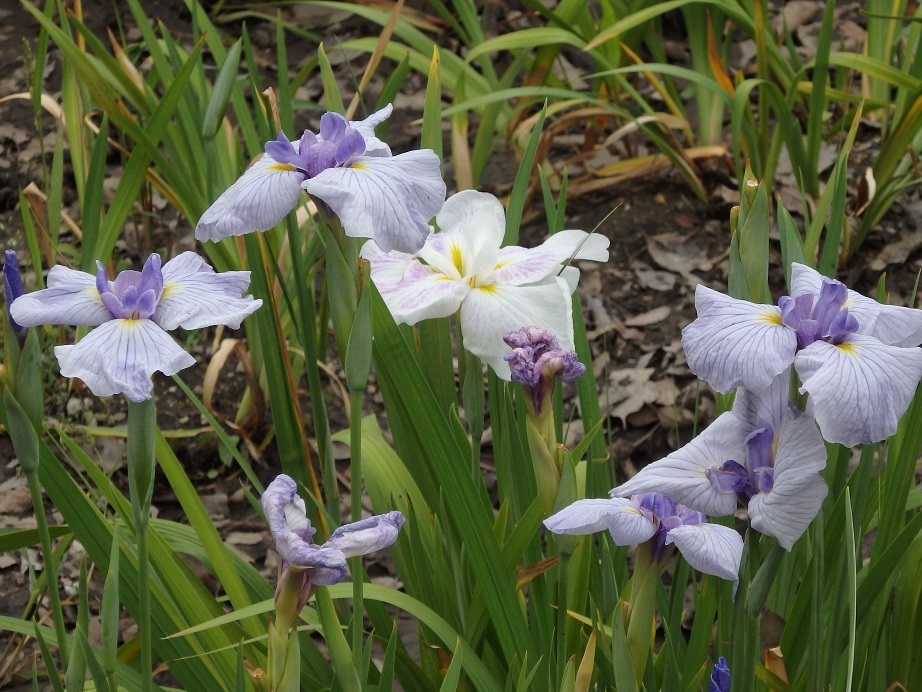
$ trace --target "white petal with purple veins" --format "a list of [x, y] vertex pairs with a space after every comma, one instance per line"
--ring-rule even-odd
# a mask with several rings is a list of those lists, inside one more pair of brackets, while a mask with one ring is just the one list
[[791, 371], [788, 367], [772, 381], [768, 388], [760, 392], [756, 392], [743, 388], [738, 389], [733, 403], [732, 411], [741, 419], [755, 426], [760, 426], [768, 423], [776, 434], [780, 429], [791, 408], [790, 397]]
[[396, 250], [413, 253], [421, 248], [430, 231], [429, 221], [444, 204], [446, 187], [441, 175], [439, 157], [430, 150], [408, 152], [394, 157], [361, 157], [348, 167], [327, 169], [302, 184], [303, 188], [326, 203], [338, 217], [347, 235], [355, 237], [372, 237], [383, 251]]
[[742, 539], [736, 530], [716, 524], [704, 523], [695, 525], [682, 525], [667, 532], [666, 544], [674, 543], [690, 565], [698, 571], [732, 581], [737, 582], [743, 547]]
[[632, 500], [620, 498], [612, 499], [587, 499], [574, 502], [543, 522], [546, 528], [554, 533], [568, 535], [585, 535], [601, 531], [608, 530], [617, 545], [636, 545], [649, 539], [656, 533], [656, 527], [652, 520]]
[[494, 275], [494, 281], [510, 285], [518, 285], [540, 281], [546, 277], [559, 272], [562, 264], [571, 260], [591, 260], [601, 262], [608, 261], [609, 239], [603, 235], [591, 234], [578, 230], [565, 230], [552, 235], [541, 245], [534, 248], [525, 248], [516, 246], [504, 248], [500, 251], [497, 261], [498, 266]]
[[352, 523], [341, 526], [335, 530], [323, 547], [339, 550], [348, 558], [372, 553], [392, 545], [397, 539], [400, 530], [404, 522], [404, 516], [398, 511], [393, 511], [383, 515], [377, 515]]
[[822, 341], [815, 342], [798, 353], [794, 366], [802, 380], [801, 393], [810, 393], [809, 409], [816, 419], [824, 438], [850, 447], [884, 440], [896, 432], [899, 418], [905, 413], [922, 375], [922, 349], [888, 346], [869, 336], [857, 334], [838, 346]]
[[217, 241], [228, 236], [235, 236], [257, 231], [266, 231], [278, 224], [295, 206], [301, 193], [301, 184], [305, 176], [289, 164], [281, 164], [265, 154], [246, 170], [241, 177], [222, 194], [199, 219], [195, 229], [195, 238], [201, 241]]
[[696, 290], [697, 319], [683, 329], [682, 343], [690, 369], [717, 391], [727, 393], [740, 385], [757, 391], [764, 389], [793, 361], [797, 342], [796, 333], [781, 324], [781, 311], [777, 306], [757, 304], [735, 299], [699, 285]]
[[150, 398], [152, 391], [151, 376], [155, 370], [169, 376], [194, 364], [195, 360], [155, 323], [149, 320], [119, 320], [110, 321], [93, 330], [75, 345], [59, 346], [54, 349], [63, 376], [80, 378], [96, 396], [105, 396], [122, 393], [135, 402]]
[[233, 271], [218, 273], [194, 252], [185, 252], [163, 265], [162, 272], [164, 284], [161, 298], [152, 317], [164, 330], [171, 330], [176, 328], [193, 329], [220, 324], [238, 329], [243, 319], [261, 306], [262, 300], [254, 300], [252, 296], [241, 297], [249, 287], [250, 271]]
[[743, 464], [745, 457], [745, 438], [752, 430], [752, 426], [744, 422], [731, 412], [726, 412], [720, 416], [707, 428], [689, 443], [666, 457], [646, 466], [635, 477], [611, 491], [615, 496], [624, 497], [650, 492], [659, 492], [682, 504], [711, 516], [722, 516], [734, 513], [737, 505], [737, 496], [735, 492], [721, 492], [713, 487], [706, 474], [707, 470], [712, 468], [719, 469], [728, 459]]
[[393, 251], [389, 253], [382, 252], [372, 240], [363, 247], [362, 256], [371, 262], [371, 277], [391, 313], [397, 322], [413, 325], [424, 319], [446, 317], [455, 313], [471, 288], [466, 283], [453, 280], [430, 266], [424, 265], [410, 255]]
[[24, 294], [12, 302], [10, 309], [12, 317], [19, 325], [26, 327], [48, 324], [60, 324], [80, 326], [96, 326], [114, 318], [103, 303], [96, 288], [96, 276], [84, 272], [70, 269], [60, 265], [56, 265], [49, 271], [46, 289]]
[[392, 104], [387, 104], [386, 106], [370, 115], [362, 121], [353, 121], [349, 124], [356, 129], [362, 136], [365, 142], [365, 156], [391, 156], [391, 151], [388, 145], [376, 137], [374, 132], [377, 125], [381, 124], [391, 115], [393, 108]]
[[508, 380], [510, 376], [509, 364], [502, 358], [510, 351], [502, 338], [509, 332], [524, 326], [534, 326], [555, 331], [562, 349], [573, 349], [572, 304], [566, 282], [562, 279], [557, 279], [552, 283], [528, 286], [506, 286], [497, 284], [471, 289], [461, 306], [461, 325], [465, 348], [489, 364], [500, 378]]

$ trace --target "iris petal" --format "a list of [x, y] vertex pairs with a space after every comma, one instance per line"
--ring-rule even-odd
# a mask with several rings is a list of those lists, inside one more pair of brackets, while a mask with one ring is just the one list
[[249, 296], [241, 297], [250, 284], [250, 271], [233, 271], [216, 273], [210, 265], [194, 252], [185, 252], [163, 265], [163, 293], [152, 318], [164, 329], [169, 331], [178, 327], [193, 329], [220, 324], [228, 325], [233, 329], [239, 328], [242, 320], [261, 306], [262, 301]]
[[24, 294], [14, 300], [10, 307], [11, 316], [19, 325], [26, 327], [48, 324], [60, 324], [80, 326], [96, 326], [114, 318], [103, 303], [97, 290], [95, 276], [84, 272], [70, 269], [60, 265], [56, 265], [49, 271], [46, 289]]
[[387, 253], [381, 251], [372, 240], [363, 247], [362, 256], [371, 262], [371, 277], [397, 322], [413, 325], [424, 319], [446, 317], [456, 312], [470, 289], [466, 283], [452, 280], [444, 274], [422, 264], [410, 255], [394, 251]]
[[110, 321], [95, 329], [75, 345], [59, 346], [54, 349], [63, 376], [80, 378], [96, 396], [104, 396], [122, 393], [133, 401], [142, 401], [150, 398], [152, 391], [151, 375], [156, 371], [171, 375], [194, 364], [195, 360], [155, 323], [149, 320], [119, 320]]
[[697, 319], [683, 329], [682, 343], [690, 369], [717, 391], [727, 393], [740, 386], [758, 391], [767, 388], [776, 377], [793, 362], [797, 342], [796, 333], [781, 324], [780, 310], [777, 306], [763, 305], [735, 299], [699, 285], [696, 290]]
[[745, 438], [753, 428], [731, 412], [726, 412], [720, 416], [707, 428], [689, 443], [666, 457], [646, 466], [635, 476], [612, 491], [614, 495], [622, 497], [651, 492], [659, 492], [688, 507], [712, 516], [722, 516], [732, 514], [737, 506], [737, 496], [735, 492], [721, 492], [713, 487], [705, 472], [712, 467], [721, 468], [726, 461], [733, 460], [741, 464], [745, 457]]
[[608, 529], [617, 545], [636, 545], [649, 539], [657, 532], [653, 521], [642, 512], [634, 501], [616, 497], [615, 499], [587, 499], [578, 501], [566, 507], [545, 521], [544, 525], [553, 533], [569, 535], [586, 535]]
[[873, 337], [857, 334], [837, 346], [822, 341], [816, 342], [798, 353], [795, 367], [802, 380], [801, 393], [810, 393], [809, 406], [825, 439], [852, 447], [859, 444], [870, 444], [886, 439], [896, 432], [899, 419], [906, 411], [922, 375], [922, 350], [885, 345]]
[[509, 366], [504, 357], [510, 350], [502, 339], [507, 333], [523, 326], [534, 326], [555, 331], [562, 349], [573, 349], [572, 303], [567, 283], [562, 278], [545, 284], [525, 286], [507, 286], [496, 284], [472, 289], [461, 304], [461, 326], [465, 348], [479, 357], [491, 367], [500, 378], [509, 380], [511, 376]]
[[539, 281], [549, 275], [559, 273], [562, 264], [570, 260], [590, 260], [603, 262], [608, 260], [609, 238], [598, 234], [591, 234], [578, 230], [565, 230], [552, 235], [540, 246], [534, 248], [512, 247], [504, 248], [499, 252], [498, 262], [499, 266], [494, 275], [494, 281], [510, 285], [518, 285]]
[[692, 567], [700, 572], [732, 581], [738, 581], [739, 570], [743, 547], [743, 541], [739, 534], [731, 528], [708, 523], [693, 525], [685, 525], [674, 528], [667, 533], [666, 544], [674, 543]]
[[263, 156], [247, 169], [240, 178], [223, 193], [200, 218], [195, 229], [195, 238], [201, 241], [217, 241], [229, 236], [235, 236], [257, 231], [266, 231], [278, 224], [296, 205], [301, 192], [301, 184], [306, 176], [289, 165], [279, 163], [267, 155]]
[[373, 516], [354, 523], [346, 524], [336, 529], [324, 545], [325, 548], [334, 548], [340, 551], [348, 558], [372, 553], [392, 545], [397, 539], [400, 530], [404, 522], [404, 516], [398, 511], [392, 511], [386, 514]]
[[395, 250], [412, 253], [418, 251], [430, 232], [429, 221], [444, 203], [446, 187], [441, 175], [439, 157], [430, 150], [408, 152], [395, 157], [359, 157], [351, 166], [324, 170], [316, 176], [303, 182], [303, 188], [326, 203], [339, 218], [347, 235], [355, 237], [372, 237], [383, 251]]

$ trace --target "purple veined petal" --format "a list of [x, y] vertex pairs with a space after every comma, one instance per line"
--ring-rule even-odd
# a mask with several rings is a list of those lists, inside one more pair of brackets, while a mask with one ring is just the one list
[[261, 306], [262, 301], [242, 294], [249, 288], [250, 271], [233, 271], [218, 273], [194, 252], [188, 251], [167, 262], [163, 267], [163, 292], [152, 319], [167, 331], [177, 328], [192, 329], [221, 324], [237, 329], [243, 320]]
[[171, 337], [151, 320], [111, 320], [93, 330], [75, 345], [59, 346], [54, 349], [63, 377], [80, 378], [97, 397], [122, 393], [133, 401], [144, 401], [152, 396], [151, 375], [156, 371], [171, 375], [195, 363], [194, 358], [180, 347]]
[[649, 539], [656, 530], [652, 520], [641, 512], [635, 503], [628, 499], [619, 498], [615, 499], [586, 499], [577, 501], [559, 511], [544, 521], [544, 526], [553, 533], [567, 535], [584, 535], [609, 530], [614, 516], [628, 513], [627, 519], [621, 521], [627, 527], [633, 526], [637, 536], [636, 543]]
[[395, 157], [361, 157], [348, 167], [328, 169], [302, 183], [303, 188], [327, 204], [338, 217], [347, 235], [355, 237], [372, 237], [383, 251], [393, 250], [414, 253], [420, 249], [430, 232], [429, 222], [444, 202], [446, 188], [441, 176], [439, 157], [430, 150], [408, 152]]
[[342, 581], [348, 577], [345, 554], [334, 548], [328, 548], [307, 543], [301, 543], [294, 546], [290, 554], [289, 564], [294, 567], [311, 570], [309, 578], [312, 583], [318, 586], [328, 586]]
[[692, 567], [700, 572], [713, 575], [734, 582], [738, 581], [739, 570], [743, 547], [742, 537], [733, 529], [712, 523], [703, 523], [694, 525], [683, 525], [670, 530], [666, 537], [666, 544], [675, 544], [683, 556]]
[[461, 329], [465, 348], [488, 364], [501, 379], [509, 380], [511, 376], [509, 366], [503, 357], [510, 351], [503, 338], [507, 333], [524, 325], [532, 325], [554, 331], [562, 349], [573, 350], [572, 303], [566, 282], [559, 278], [552, 283], [527, 286], [506, 286], [494, 284], [472, 289], [461, 304]]
[[768, 424], [776, 434], [780, 429], [791, 408], [790, 398], [791, 378], [791, 368], [787, 367], [784, 371], [774, 378], [768, 388], [758, 392], [743, 388], [737, 390], [732, 409], [733, 413], [742, 420], [756, 427]]
[[341, 526], [334, 531], [323, 547], [341, 551], [347, 558], [368, 554], [385, 548], [393, 544], [397, 539], [400, 530], [406, 520], [400, 511], [392, 511], [382, 515], [377, 515], [352, 523]]
[[302, 498], [298, 495], [296, 482], [290, 477], [281, 473], [266, 488], [261, 497], [261, 504], [279, 553], [285, 561], [291, 562], [289, 555], [291, 545], [302, 542], [310, 543], [315, 531], [306, 515], [306, 507]]
[[651, 492], [661, 493], [692, 509], [713, 516], [725, 516], [733, 513], [738, 505], [736, 492], [721, 492], [713, 487], [706, 474], [709, 468], [720, 469], [726, 461], [731, 460], [742, 463], [745, 458], [745, 439], [753, 428], [729, 411], [720, 416], [700, 434], [683, 447], [664, 458], [646, 466], [636, 475], [627, 482], [612, 490], [613, 495], [622, 497]]
[[389, 157], [392, 155], [389, 146], [375, 136], [375, 127], [385, 121], [391, 115], [393, 108], [391, 103], [361, 121], [352, 121], [350, 124], [361, 134], [365, 141], [365, 156], [384, 156]]
[[48, 324], [60, 324], [80, 326], [96, 326], [113, 319], [113, 315], [103, 303], [97, 290], [95, 276], [84, 272], [70, 269], [61, 265], [57, 265], [50, 270], [47, 282], [48, 288], [22, 295], [10, 305], [10, 314], [19, 325], [26, 327]]
[[494, 195], [474, 190], [463, 190], [449, 197], [439, 211], [436, 217], [437, 225], [442, 233], [460, 232], [464, 227], [469, 225], [474, 218], [479, 216], [484, 210], [488, 210], [496, 222], [487, 225], [489, 235], [483, 242], [490, 242], [497, 247], [501, 245], [505, 232], [505, 212], [501, 203]]
[[552, 235], [541, 245], [534, 248], [526, 248], [514, 246], [504, 248], [500, 251], [497, 261], [497, 268], [494, 274], [494, 281], [509, 285], [518, 285], [539, 281], [550, 275], [559, 273], [562, 264], [572, 259], [587, 260], [602, 262], [607, 261], [609, 256], [608, 249], [610, 240], [603, 235], [576, 230], [565, 230]]
[[785, 370], [793, 361], [797, 344], [796, 332], [782, 325], [780, 309], [776, 306], [758, 304], [735, 299], [699, 285], [696, 289], [696, 305], [699, 317], [682, 330], [682, 343], [690, 369], [717, 391], [727, 393], [740, 386], [755, 390], [766, 389], [776, 376]]
[[825, 482], [819, 474], [826, 464], [826, 449], [821, 435], [813, 419], [792, 407], [780, 428], [775, 456], [772, 488], [769, 492], [757, 494], [751, 498], [748, 507], [753, 528], [763, 534], [775, 537], [783, 548], [789, 551], [816, 516], [828, 490]]
[[794, 365], [802, 380], [801, 393], [809, 393], [808, 410], [812, 412], [825, 439], [851, 447], [860, 444], [869, 444], [884, 440], [896, 432], [899, 419], [906, 411], [922, 375], [922, 349], [888, 346], [869, 336], [856, 334], [837, 346], [820, 340], [799, 352]]
[[278, 224], [296, 205], [301, 193], [301, 184], [306, 176], [291, 165], [277, 162], [268, 155], [264, 155], [244, 172], [242, 176], [221, 195], [200, 218], [195, 229], [195, 238], [201, 241], [217, 241], [229, 236], [235, 236], [257, 231], [266, 231]]
[[389, 253], [382, 252], [373, 241], [368, 241], [362, 251], [362, 256], [371, 262], [371, 277], [396, 322], [413, 325], [425, 319], [444, 317], [454, 314], [460, 307], [464, 298], [471, 289], [467, 283], [453, 280], [429, 266], [424, 265], [410, 255], [393, 251]]

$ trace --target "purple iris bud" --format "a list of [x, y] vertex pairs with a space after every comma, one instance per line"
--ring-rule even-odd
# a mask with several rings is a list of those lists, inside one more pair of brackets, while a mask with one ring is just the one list
[[242, 320], [261, 305], [261, 301], [243, 295], [249, 285], [249, 271], [217, 273], [195, 253], [186, 251], [162, 266], [159, 255], [151, 254], [141, 271], [125, 270], [110, 282], [104, 266], [98, 262], [96, 276], [57, 265], [49, 271], [46, 289], [21, 296], [10, 309], [20, 325], [59, 324], [98, 327], [76, 344], [54, 348], [63, 376], [80, 378], [97, 397], [123, 393], [133, 401], [144, 401], [152, 396], [152, 373], [157, 371], [170, 375], [194, 364], [196, 360], [180, 347], [167, 332], [176, 328], [192, 329], [221, 324], [237, 329]]
[[709, 692], [730, 692], [730, 688], [731, 679], [730, 670], [727, 661], [722, 655], [715, 664], [710, 679], [709, 688]]
[[25, 328], [16, 322], [13, 318], [11, 312], [12, 302], [24, 294], [24, 289], [19, 269], [18, 260], [15, 250], [6, 249], [3, 268], [4, 288], [7, 304], [7, 315], [14, 333], [20, 338], [24, 338]]
[[575, 351], [567, 349], [560, 349], [556, 335], [552, 331], [532, 326], [511, 331], [504, 336], [504, 341], [514, 350], [503, 358], [509, 363], [512, 381], [521, 384], [530, 396], [530, 408], [538, 415], [552, 393], [555, 379], [565, 382], [573, 382], [585, 373], [586, 368], [579, 360]]
[[267, 487], [260, 500], [282, 562], [282, 575], [276, 595], [278, 603], [284, 583], [290, 584], [287, 573], [293, 569], [298, 576], [296, 606], [299, 612], [318, 586], [331, 585], [342, 581], [348, 577], [346, 558], [364, 555], [388, 547], [394, 543], [404, 522], [404, 516], [398, 511], [372, 517], [337, 528], [323, 545], [312, 544], [315, 531], [306, 515], [306, 506], [297, 493], [297, 485], [291, 477], [281, 474]]

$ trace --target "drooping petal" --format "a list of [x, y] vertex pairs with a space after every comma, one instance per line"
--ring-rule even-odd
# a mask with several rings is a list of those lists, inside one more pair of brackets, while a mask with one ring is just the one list
[[453, 280], [430, 266], [424, 265], [410, 255], [394, 251], [387, 253], [381, 251], [374, 241], [368, 241], [360, 254], [371, 262], [371, 277], [391, 313], [397, 322], [413, 325], [424, 319], [446, 317], [456, 312], [470, 289], [467, 283]]
[[573, 350], [572, 304], [566, 282], [560, 278], [546, 284], [526, 286], [508, 286], [493, 284], [471, 290], [463, 301], [461, 308], [461, 327], [465, 348], [479, 357], [491, 367], [501, 379], [510, 380], [509, 364], [503, 358], [509, 350], [502, 338], [509, 332], [526, 325], [531, 325], [555, 331], [562, 349]]
[[789, 404], [790, 408], [780, 429], [774, 463], [772, 487], [769, 492], [753, 495], [748, 506], [750, 519], [754, 529], [766, 535], [775, 537], [781, 546], [790, 551], [792, 547], [816, 516], [828, 490], [825, 482], [819, 474], [826, 464], [826, 449], [822, 437], [813, 419]]
[[666, 544], [674, 543], [684, 557], [693, 568], [703, 573], [713, 575], [734, 582], [738, 581], [739, 570], [743, 547], [743, 541], [739, 534], [731, 528], [709, 523], [692, 525], [683, 525], [670, 530], [667, 534]]
[[690, 369], [717, 391], [727, 393], [740, 386], [758, 391], [767, 388], [775, 377], [792, 363], [797, 345], [796, 331], [781, 325], [781, 310], [777, 306], [757, 304], [735, 299], [699, 285], [696, 289], [697, 319], [683, 329], [682, 343]]
[[737, 496], [735, 492], [723, 492], [715, 488], [707, 476], [708, 469], [720, 469], [726, 461], [732, 460], [741, 463], [745, 458], [745, 439], [753, 428], [729, 411], [720, 416], [707, 428], [689, 443], [666, 457], [646, 466], [635, 477], [611, 491], [615, 496], [626, 497], [640, 493], [655, 492], [661, 493], [686, 506], [712, 516], [723, 516], [733, 513], [737, 505]]
[[[858, 333], [878, 338], [884, 344], [903, 347], [918, 346], [922, 341], [922, 310], [885, 305], [849, 289], [845, 306], [858, 322]], [[802, 264], [793, 263], [791, 274], [791, 294], [795, 296], [804, 293], [810, 293], [818, 296], [822, 287], [824, 277], [815, 270]]]
[[618, 545], [635, 545], [650, 539], [656, 533], [656, 526], [650, 517], [644, 514], [636, 502], [622, 497], [612, 499], [586, 499], [575, 502], [544, 521], [545, 527], [553, 533], [568, 535], [585, 535], [601, 531], [608, 530]]
[[309, 578], [311, 583], [318, 586], [328, 586], [342, 581], [347, 578], [348, 574], [345, 555], [337, 549], [324, 547], [303, 542], [294, 545], [288, 560], [290, 565], [298, 568], [311, 570]]
[[540, 281], [546, 277], [559, 272], [562, 264], [571, 260], [591, 260], [601, 262], [607, 261], [609, 256], [608, 249], [610, 241], [606, 236], [577, 230], [564, 230], [550, 236], [542, 245], [532, 248], [514, 246], [502, 248], [497, 259], [497, 268], [493, 276], [495, 282], [510, 285], [518, 285]]
[[303, 188], [326, 203], [339, 218], [347, 235], [355, 237], [372, 237], [383, 251], [396, 250], [413, 253], [420, 249], [430, 232], [429, 221], [444, 203], [446, 188], [441, 176], [439, 157], [430, 150], [408, 152], [394, 157], [360, 157], [350, 166], [324, 170], [316, 177], [303, 181]]
[[870, 444], [886, 439], [896, 432], [899, 418], [905, 413], [922, 375], [922, 349], [888, 346], [869, 336], [857, 334], [837, 346], [820, 340], [798, 353], [794, 366], [802, 380], [801, 393], [809, 393], [808, 411], [812, 412], [825, 439], [852, 447], [859, 444]]
[[133, 401], [142, 401], [150, 398], [152, 391], [151, 375], [156, 371], [171, 375], [194, 364], [195, 360], [155, 323], [149, 320], [112, 320], [93, 330], [75, 345], [59, 346], [54, 349], [63, 376], [80, 378], [96, 396], [106, 396], [122, 393]]
[[277, 162], [268, 155], [264, 155], [248, 168], [239, 179], [223, 193], [219, 197], [200, 218], [195, 229], [195, 238], [201, 241], [217, 241], [229, 236], [235, 236], [257, 231], [266, 231], [278, 224], [296, 205], [301, 192], [301, 184], [306, 176], [290, 164]]
[[373, 516], [363, 520], [341, 526], [334, 531], [323, 547], [339, 550], [348, 558], [375, 552], [391, 545], [396, 541], [400, 530], [405, 520], [401, 512], [397, 511], [392, 511], [386, 514]]
[[46, 289], [24, 294], [15, 300], [10, 307], [10, 314], [19, 325], [26, 327], [48, 324], [60, 324], [80, 326], [96, 326], [114, 318], [103, 303], [97, 290], [95, 276], [84, 272], [70, 269], [57, 264], [49, 272]]
[[178, 328], [193, 329], [220, 324], [236, 329], [240, 327], [241, 321], [261, 306], [263, 301], [242, 295], [249, 287], [250, 271], [232, 271], [218, 273], [197, 254], [190, 251], [181, 254], [163, 265], [163, 289], [160, 300], [151, 318], [167, 331]]

